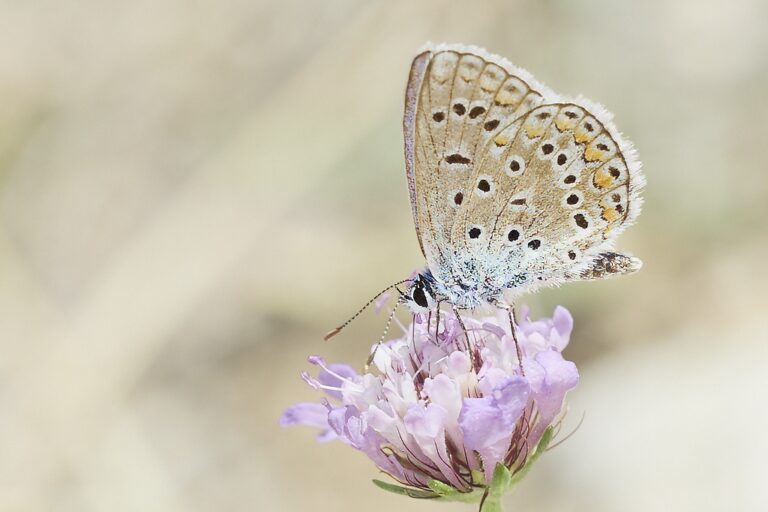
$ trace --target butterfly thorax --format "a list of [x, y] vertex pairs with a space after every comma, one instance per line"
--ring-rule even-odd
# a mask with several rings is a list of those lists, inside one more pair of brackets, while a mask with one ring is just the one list
[[503, 302], [505, 290], [523, 286], [526, 281], [526, 277], [505, 265], [472, 258], [463, 258], [453, 262], [450, 271], [435, 276], [428, 268], [422, 275], [422, 279], [430, 283], [435, 300], [439, 302], [447, 302], [461, 309], [474, 309]]

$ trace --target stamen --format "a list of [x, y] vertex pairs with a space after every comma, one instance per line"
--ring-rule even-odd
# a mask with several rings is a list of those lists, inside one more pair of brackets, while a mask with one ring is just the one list
[[324, 359], [319, 356], [314, 355], [308, 357], [308, 362], [314, 365], [318, 366], [327, 373], [331, 375], [344, 382], [347, 382], [353, 385], [357, 385], [358, 384], [351, 380], [346, 377], [340, 375], [329, 368], [326, 364]]

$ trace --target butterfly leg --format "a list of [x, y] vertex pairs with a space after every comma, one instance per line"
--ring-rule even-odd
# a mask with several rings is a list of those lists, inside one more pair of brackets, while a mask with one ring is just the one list
[[477, 355], [471, 342], [469, 336], [468, 332], [456, 306], [452, 306], [453, 311], [460, 325], [465, 336], [467, 352], [469, 356], [474, 368], [476, 372], [479, 372], [480, 366]]
[[514, 342], [518, 360], [519, 368], [522, 376], [525, 377], [525, 373], [522, 362], [522, 353], [520, 345], [517, 338], [516, 327], [517, 322], [514, 307], [513, 305], [509, 305], [507, 309], [508, 314], [510, 323], [510, 327], [512, 336]]

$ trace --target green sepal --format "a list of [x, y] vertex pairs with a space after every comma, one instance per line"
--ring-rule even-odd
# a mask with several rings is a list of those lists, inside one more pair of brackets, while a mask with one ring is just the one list
[[508, 468], [501, 463], [497, 463], [493, 474], [491, 487], [489, 489], [489, 496], [492, 495], [502, 496], [507, 491], [511, 485], [512, 479], [512, 475]]
[[514, 485], [524, 478], [530, 470], [532, 466], [549, 445], [554, 435], [554, 431], [553, 427], [548, 427], [544, 432], [534, 452], [531, 454], [526, 462], [525, 466], [512, 476], [511, 485]]
[[443, 482], [434, 479], [428, 481], [429, 491], [393, 484], [376, 479], [372, 482], [380, 488], [393, 493], [419, 499], [437, 499], [441, 501], [447, 501], [467, 503], [474, 503], [481, 502], [481, 512], [502, 512], [502, 496], [526, 476], [532, 466], [540, 456], [548, 447], [554, 435], [554, 429], [550, 426], [544, 432], [536, 448], [529, 456], [524, 467], [513, 474], [507, 467], [499, 462], [494, 469], [490, 487], [475, 487], [469, 492], [463, 492]]
[[436, 493], [444, 497], [449, 496], [462, 493], [459, 490], [445, 483], [434, 479], [430, 479], [428, 483], [429, 488]]
[[434, 479], [427, 482], [432, 491], [439, 495], [439, 499], [443, 501], [447, 501], [467, 503], [478, 503], [482, 497], [484, 492], [484, 488], [474, 488], [472, 491], [466, 492], [461, 491], [443, 482]]
[[427, 491], [393, 484], [379, 480], [373, 478], [373, 483], [378, 487], [384, 490], [397, 494], [420, 499], [432, 499], [440, 497], [439, 495], [431, 491]]
[[502, 506], [501, 497], [524, 478], [530, 470], [532, 466], [549, 445], [554, 435], [554, 428], [548, 427], [544, 432], [534, 451], [528, 458], [524, 467], [512, 474], [508, 468], [499, 462], [495, 467], [491, 486], [481, 506], [481, 512], [502, 512]]

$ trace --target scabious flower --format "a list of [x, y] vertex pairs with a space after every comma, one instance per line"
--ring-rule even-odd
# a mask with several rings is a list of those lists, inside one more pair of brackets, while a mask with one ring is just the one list
[[319, 441], [339, 440], [365, 453], [381, 470], [402, 485], [374, 481], [382, 488], [410, 496], [484, 503], [484, 510], [500, 510], [500, 495], [525, 474], [535, 458], [545, 449], [560, 418], [566, 393], [575, 387], [579, 378], [576, 366], [560, 355], [568, 343], [574, 320], [565, 308], [557, 307], [552, 318], [530, 322], [525, 311], [516, 330], [522, 361], [518, 356], [506, 313], [474, 319], [462, 317], [471, 342], [468, 350], [463, 327], [454, 314], [442, 312], [440, 316], [415, 314], [410, 326], [403, 326], [403, 336], [374, 347], [373, 367], [361, 374], [345, 364], [329, 364], [315, 355], [308, 362], [319, 367], [319, 376], [301, 375], [310, 386], [327, 394], [319, 403], [299, 403], [287, 409], [281, 419], [281, 425], [302, 424], [320, 428]]

